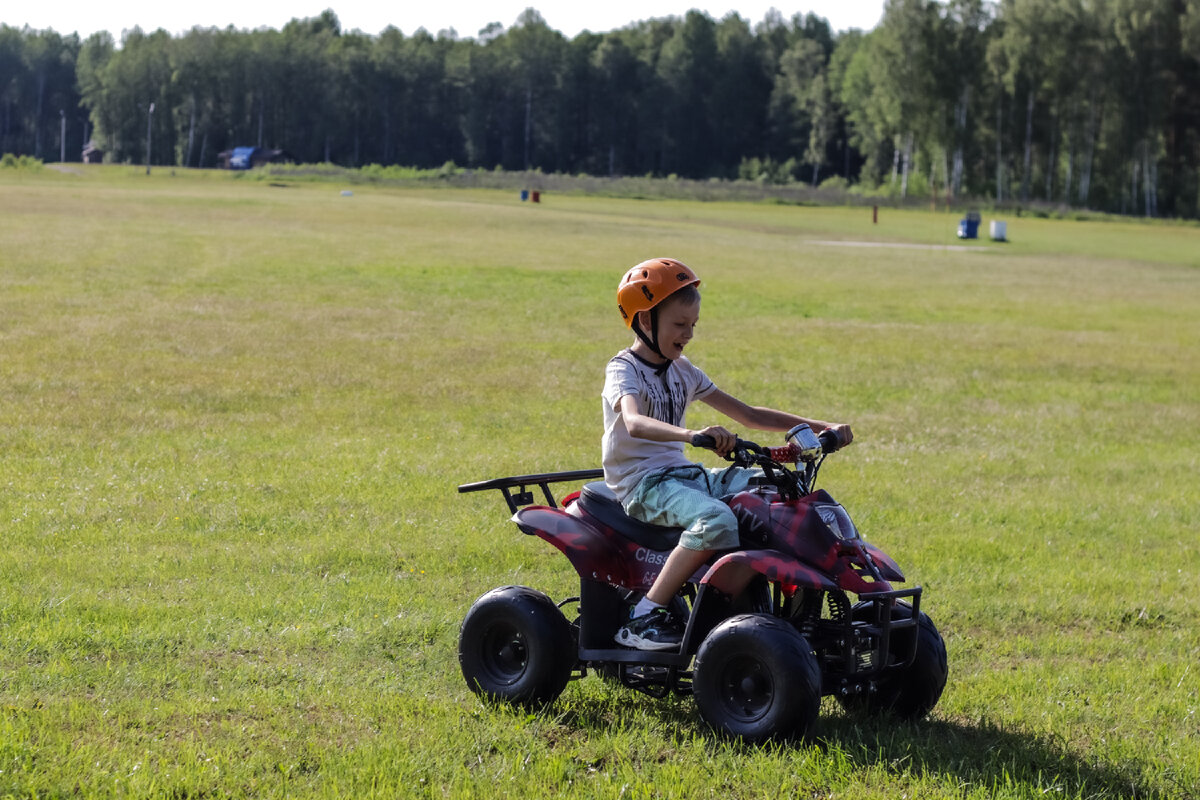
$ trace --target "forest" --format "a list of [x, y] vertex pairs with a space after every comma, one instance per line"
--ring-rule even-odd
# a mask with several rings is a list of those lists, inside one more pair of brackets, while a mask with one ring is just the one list
[[466, 38], [453, 31], [343, 30], [333, 10], [274, 29], [196, 28], [178, 35], [134, 29], [86, 36], [0, 25], [0, 152], [76, 162], [90, 140], [113, 162], [213, 168], [220, 152], [239, 145], [278, 148], [299, 163], [465, 167], [597, 175], [644, 175], [846, 186], [886, 196], [984, 200], [999, 204], [1045, 204], [1151, 217], [1200, 217], [1200, 0], [888, 0], [876, 29], [836, 31], [814, 14], [771, 13], [756, 23], [733, 13], [719, 20], [699, 11], [566, 38], [530, 7], [508, 28], [496, 22]]

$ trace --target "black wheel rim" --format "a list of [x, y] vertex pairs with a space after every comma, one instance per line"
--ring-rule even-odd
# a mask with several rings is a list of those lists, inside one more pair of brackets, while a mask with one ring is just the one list
[[482, 650], [481, 664], [489, 677], [497, 684], [511, 684], [518, 680], [525, 671], [528, 661], [528, 650], [525, 637], [517, 627], [506, 623], [496, 623], [490, 627], [481, 644]]
[[774, 701], [774, 682], [771, 672], [761, 660], [747, 656], [741, 656], [730, 660], [721, 673], [720, 695], [723, 706], [730, 717], [744, 724], [760, 720], [770, 709]]

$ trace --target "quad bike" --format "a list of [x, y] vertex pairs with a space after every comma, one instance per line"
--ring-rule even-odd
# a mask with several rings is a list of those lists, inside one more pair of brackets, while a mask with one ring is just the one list
[[[589, 670], [656, 697], [692, 694], [703, 719], [721, 732], [753, 742], [806, 735], [816, 720], [822, 696], [834, 695], [847, 712], [915, 720], [927, 715], [939, 699], [947, 678], [947, 649], [932, 620], [921, 609], [922, 587], [893, 589], [904, 577], [893, 560], [860, 536], [844, 508], [813, 484], [825, 456], [840, 447], [836, 433], [825, 430], [819, 438], [805, 424], [789, 431], [785, 447], [764, 447], [740, 439], [728, 458], [734, 465], [760, 468], [763, 476], [749, 490], [725, 499], [739, 520], [741, 547], [715, 555], [673, 599], [671, 609], [688, 620], [679, 651], [640, 651], [616, 645], [613, 636], [628, 619], [631, 606], [650, 588], [682, 531], [648, 525], [627, 516], [597, 470], [514, 476], [458, 486], [460, 492], [500, 490], [520, 531], [546, 540], [565, 555], [580, 576], [580, 594], [557, 603], [536, 589], [511, 585], [487, 592], [474, 603], [461, 626], [458, 652], [461, 669], [470, 689], [485, 697], [532, 708], [554, 701], [570, 679], [585, 677]], [[556, 504], [549, 484], [592, 480]], [[713, 439], [699, 434], [691, 444], [712, 447]], [[547, 504], [536, 505], [533, 487], [540, 487]], [[574, 605], [573, 621], [563, 613]]]

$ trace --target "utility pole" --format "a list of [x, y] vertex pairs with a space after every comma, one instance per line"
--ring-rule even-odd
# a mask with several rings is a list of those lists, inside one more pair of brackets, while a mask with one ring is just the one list
[[65, 144], [66, 129], [65, 110], [60, 109], [60, 164], [66, 161], [65, 155], [66, 151]]
[[152, 101], [148, 108], [147, 137], [146, 173], [146, 175], [151, 175], [151, 152], [152, 130], [152, 116], [155, 109], [155, 105]]

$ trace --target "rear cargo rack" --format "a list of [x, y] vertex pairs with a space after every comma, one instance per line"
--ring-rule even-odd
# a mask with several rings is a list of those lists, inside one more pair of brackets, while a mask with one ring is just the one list
[[585, 481], [603, 478], [603, 469], [593, 469], [506, 477], [460, 485], [457, 490], [462, 493], [490, 490], [497, 490], [502, 493], [511, 512], [515, 514], [520, 507], [530, 505], [535, 502], [534, 494], [530, 487], [540, 487], [549, 506], [557, 509], [557, 504], [548, 486], [553, 483]]

